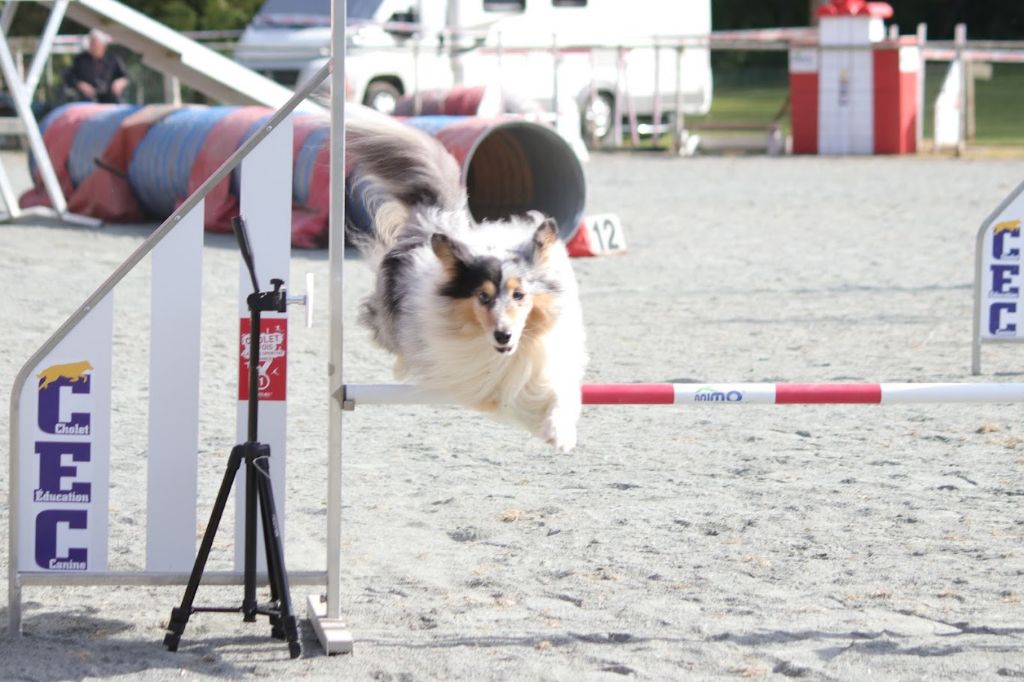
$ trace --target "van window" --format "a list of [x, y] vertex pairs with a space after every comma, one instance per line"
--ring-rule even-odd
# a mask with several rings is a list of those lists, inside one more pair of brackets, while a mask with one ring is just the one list
[[587, 0], [553, 0], [553, 5], [556, 7], [587, 7]]
[[364, 20], [371, 21], [376, 17], [383, 0], [348, 0], [347, 5], [346, 14], [348, 20]]
[[[258, 26], [293, 28], [299, 28], [311, 26], [329, 26], [331, 15], [331, 0], [266, 0], [254, 18], [253, 23]], [[375, 18], [383, 0], [347, 0], [347, 17], [349, 21], [371, 21]]]
[[526, 0], [484, 0], [484, 10], [492, 12], [511, 12], [520, 13], [525, 10]]
[[257, 26], [288, 28], [299, 28], [313, 26], [330, 26], [330, 0], [266, 0], [254, 18], [252, 23]]

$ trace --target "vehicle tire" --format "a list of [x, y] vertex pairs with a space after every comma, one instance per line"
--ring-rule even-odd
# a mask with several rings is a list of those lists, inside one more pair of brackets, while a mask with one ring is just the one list
[[608, 138], [614, 128], [614, 120], [615, 106], [614, 97], [609, 92], [600, 92], [588, 99], [582, 112], [581, 119], [583, 128], [582, 132], [584, 139], [587, 143], [602, 142]]
[[363, 103], [367, 106], [381, 112], [389, 115], [394, 113], [398, 100], [401, 95], [399, 88], [394, 84], [388, 81], [382, 80], [377, 80], [370, 83], [366, 90]]

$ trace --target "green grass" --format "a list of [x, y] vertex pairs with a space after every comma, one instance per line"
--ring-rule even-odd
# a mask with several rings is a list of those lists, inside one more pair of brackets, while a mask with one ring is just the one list
[[[774, 121], [786, 103], [787, 89], [783, 87], [770, 86], [738, 88], [716, 88], [712, 103], [712, 108], [707, 116], [689, 116], [685, 119], [690, 123], [706, 121], [711, 122], [758, 123]], [[788, 128], [788, 111], [783, 114]]]
[[[776, 68], [732, 68], [719, 68], [715, 73], [714, 95], [710, 112], [703, 116], [689, 116], [685, 119], [689, 125], [697, 125], [701, 122], [766, 123], [774, 120], [786, 103], [788, 95], [788, 82], [785, 70]], [[976, 81], [976, 137], [972, 144], [1000, 146], [1024, 146], [1024, 64], [993, 64], [993, 78], [988, 81]], [[924, 131], [926, 146], [932, 137], [934, 100], [939, 91], [949, 65], [943, 63], [928, 63], [925, 83]], [[785, 132], [791, 130], [788, 109], [783, 114], [782, 122]]]
[[[775, 120], [786, 105], [788, 96], [788, 77], [784, 68], [764, 68], [720, 67], [713, 72], [714, 86], [711, 110], [705, 116], [686, 116], [687, 123], [714, 122], [745, 123], [767, 123]], [[788, 109], [782, 113], [785, 129], [789, 127]]]
[[[1024, 145], [1024, 64], [993, 64], [993, 77], [989, 81], [975, 80], [976, 136], [974, 143], [982, 145]], [[929, 63], [927, 71], [925, 85], [925, 136], [928, 140], [932, 135], [934, 116], [933, 105], [948, 69], [948, 63]]]

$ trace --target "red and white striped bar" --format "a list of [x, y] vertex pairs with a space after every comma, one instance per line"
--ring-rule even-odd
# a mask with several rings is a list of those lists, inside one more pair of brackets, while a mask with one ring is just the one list
[[[587, 384], [582, 386], [583, 403], [587, 405], [774, 404], [872, 404], [927, 403], [1005, 403], [1024, 402], [1024, 383], [735, 383], [715, 384], [695, 383], [657, 384]], [[451, 402], [411, 385], [387, 384], [346, 384], [345, 400], [352, 408], [359, 405], [440, 404]]]

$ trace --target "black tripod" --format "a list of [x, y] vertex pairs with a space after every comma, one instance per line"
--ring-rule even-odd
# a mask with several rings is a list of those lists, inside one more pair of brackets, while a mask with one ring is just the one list
[[[253, 293], [246, 297], [251, 319], [248, 389], [248, 428], [247, 441], [234, 447], [229, 456], [227, 466], [181, 605], [173, 609], [164, 643], [169, 651], [176, 651], [182, 634], [191, 614], [199, 612], [242, 612], [244, 622], [255, 622], [257, 614], [269, 616], [273, 637], [287, 640], [291, 659], [301, 655], [297, 618], [293, 614], [269, 470], [270, 446], [257, 442], [257, 428], [259, 395], [258, 391], [260, 358], [260, 312], [285, 312], [288, 300], [281, 279], [272, 279], [273, 292], [260, 292], [245, 225], [240, 216], [231, 222], [253, 285]], [[244, 576], [244, 593], [240, 607], [194, 607], [193, 603], [236, 474], [243, 460], [246, 466]], [[271, 595], [271, 602], [260, 605], [256, 599], [256, 506], [260, 509]]]

